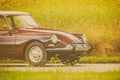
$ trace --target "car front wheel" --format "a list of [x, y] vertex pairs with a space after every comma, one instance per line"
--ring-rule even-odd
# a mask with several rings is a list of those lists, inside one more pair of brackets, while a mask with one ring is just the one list
[[47, 58], [46, 55], [47, 57], [46, 51], [44, 47], [40, 42], [35, 41], [30, 43], [29, 43], [26, 48], [25, 51], [25, 57], [28, 62], [33, 66], [43, 66], [45, 63], [47, 59], [45, 58]]

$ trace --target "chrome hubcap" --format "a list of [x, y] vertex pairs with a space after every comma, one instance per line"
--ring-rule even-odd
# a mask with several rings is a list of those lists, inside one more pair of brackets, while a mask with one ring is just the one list
[[36, 63], [40, 61], [41, 61], [41, 60], [43, 56], [43, 52], [40, 47], [36, 46], [33, 46], [29, 51], [29, 57], [31, 61]]

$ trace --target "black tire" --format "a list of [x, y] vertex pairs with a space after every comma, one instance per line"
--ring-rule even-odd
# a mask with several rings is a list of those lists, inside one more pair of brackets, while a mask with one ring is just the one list
[[67, 60], [60, 61], [67, 66], [74, 66], [76, 64], [75, 60], [65, 59]]
[[72, 56], [68, 53], [69, 54], [64, 54], [60, 56], [60, 58], [61, 62], [67, 66], [73, 66], [77, 63], [79, 62], [80, 57], [78, 56]]
[[[25, 48], [25, 57], [28, 62], [30, 63], [30, 65], [32, 65], [32, 66], [44, 66], [46, 62], [47, 59], [47, 55], [45, 48], [40, 42], [37, 41], [34, 41], [28, 44], [27, 47]], [[35, 58], [38, 58], [36, 60], [39, 60], [35, 62], [36, 61], [31, 59], [31, 56], [30, 55], [32, 54], [32, 58], [34, 58], [35, 59]], [[39, 49], [39, 50], [37, 50], [38, 52], [30, 52], [30, 51], [33, 51], [34, 49]], [[35, 54], [37, 54], [37, 56], [35, 56]], [[36, 50], [35, 50], [36, 51]], [[41, 52], [40, 51], [41, 51]], [[34, 54], [34, 55], [33, 54]]]

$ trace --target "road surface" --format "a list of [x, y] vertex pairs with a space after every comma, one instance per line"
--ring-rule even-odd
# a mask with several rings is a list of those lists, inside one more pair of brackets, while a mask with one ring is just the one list
[[66, 71], [79, 72], [92, 71], [99, 72], [112, 71], [116, 70], [120, 70], [120, 63], [118, 64], [77, 64], [73, 66], [66, 66], [62, 64], [46, 64], [45, 67], [30, 67], [29, 64], [23, 63], [10, 63], [8, 64], [0, 64], [0, 68], [3, 68], [9, 70], [14, 70], [27, 71], [25, 70], [29, 71], [27, 70], [34, 71], [63, 71], [68, 72]]

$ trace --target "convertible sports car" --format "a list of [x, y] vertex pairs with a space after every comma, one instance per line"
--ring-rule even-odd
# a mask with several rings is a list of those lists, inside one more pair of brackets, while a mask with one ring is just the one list
[[92, 47], [88, 44], [86, 42], [86, 36], [85, 34], [69, 33], [61, 31], [49, 29], [45, 29], [38, 26], [38, 25], [32, 18], [30, 14], [25, 12], [9, 11], [0, 11], [0, 57], [3, 58], [7, 57], [11, 58], [15, 58], [26, 59], [31, 65], [36, 66], [43, 66], [46, 62], [48, 60], [52, 57], [57, 55], [58, 53], [57, 57], [61, 60], [61, 62], [68, 64], [68, 63], [72, 65], [74, 64], [74, 62], [78, 61], [80, 57], [84, 55], [92, 49]]

